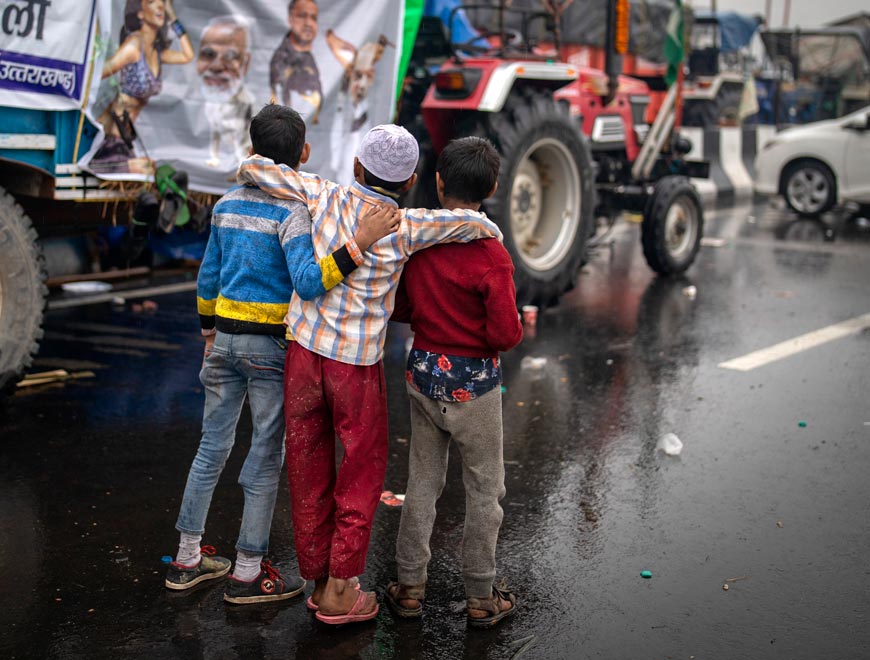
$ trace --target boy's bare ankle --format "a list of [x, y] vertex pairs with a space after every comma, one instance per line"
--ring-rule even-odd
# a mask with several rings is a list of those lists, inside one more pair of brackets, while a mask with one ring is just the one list
[[321, 596], [319, 605], [320, 611], [325, 614], [336, 613], [343, 613], [348, 611], [352, 608], [358, 597], [358, 591], [353, 587], [354, 583], [350, 580], [330, 577], [325, 587]]

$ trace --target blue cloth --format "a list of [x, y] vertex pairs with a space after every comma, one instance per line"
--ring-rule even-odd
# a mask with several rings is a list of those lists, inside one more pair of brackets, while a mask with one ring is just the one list
[[472, 400], [500, 386], [502, 379], [499, 358], [475, 358], [440, 354], [413, 348], [408, 357], [406, 379], [409, 385], [428, 398], [453, 402], [463, 402]]
[[741, 14], [734, 12], [697, 12], [695, 15], [696, 19], [707, 19], [714, 18], [719, 23], [721, 39], [720, 50], [724, 53], [735, 52], [747, 46], [760, 25], [760, 17]]
[[[424, 15], [438, 17], [450, 32], [451, 42], [455, 44], [468, 42], [479, 34], [474, 28], [463, 10], [455, 12], [451, 26], [450, 15], [452, 10], [462, 4], [461, 0], [426, 0], [424, 7]], [[486, 40], [480, 39], [480, 45], [484, 44]]]
[[267, 552], [272, 518], [284, 456], [283, 375], [287, 341], [276, 337], [250, 334], [233, 335], [217, 331], [212, 351], [206, 357], [199, 377], [206, 391], [201, 441], [189, 473], [176, 526], [177, 531], [197, 535], [203, 534], [212, 495], [235, 441], [236, 428], [244, 400], [248, 397], [253, 427], [250, 447], [238, 480], [244, 494], [244, 506], [239, 536], [236, 546], [237, 550], [263, 555]]

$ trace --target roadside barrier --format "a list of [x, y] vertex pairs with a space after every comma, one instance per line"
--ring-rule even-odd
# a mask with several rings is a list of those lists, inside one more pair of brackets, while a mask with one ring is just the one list
[[753, 193], [753, 182], [755, 175], [755, 158], [760, 149], [777, 132], [774, 126], [754, 125], [741, 127], [682, 127], [679, 132], [692, 142], [692, 149], [686, 158], [693, 159], [707, 159], [710, 164], [710, 175], [708, 179], [692, 179], [705, 207], [725, 206], [752, 199]]

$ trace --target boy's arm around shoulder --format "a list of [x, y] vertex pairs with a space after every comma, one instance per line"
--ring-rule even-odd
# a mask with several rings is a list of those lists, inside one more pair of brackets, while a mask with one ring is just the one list
[[317, 261], [311, 236], [311, 218], [307, 209], [302, 203], [296, 203], [284, 221], [279, 225], [278, 236], [284, 253], [287, 266], [295, 292], [304, 300], [310, 300], [326, 292], [338, 284], [362, 262], [363, 256], [353, 239], [329, 255]]
[[255, 185], [275, 198], [303, 202], [313, 216], [317, 213], [320, 202], [324, 194], [343, 187], [338, 184], [311, 173], [301, 172], [282, 164], [276, 164], [270, 159], [255, 155], [242, 162], [237, 173], [238, 182], [249, 185]]
[[397, 230], [399, 223], [399, 215], [397, 209], [387, 206], [369, 208], [361, 219], [362, 226], [353, 237], [331, 254], [317, 261], [311, 236], [311, 218], [303, 203], [293, 203], [287, 218], [279, 225], [278, 233], [294, 289], [303, 300], [310, 300], [328, 291], [339, 283], [363, 262], [364, 252], [379, 239]]
[[481, 280], [479, 288], [486, 310], [486, 332], [488, 345], [500, 352], [508, 351], [517, 345], [523, 337], [523, 332], [516, 306], [516, 294], [513, 279], [514, 268], [510, 256], [504, 246], [494, 241], [484, 241], [487, 251], [491, 258], [491, 266]]
[[485, 213], [461, 209], [454, 210], [438, 209], [403, 209], [402, 231], [405, 240], [408, 254], [440, 243], [459, 242], [468, 242], [482, 238], [497, 238], [500, 242], [504, 237], [497, 225], [487, 217]]

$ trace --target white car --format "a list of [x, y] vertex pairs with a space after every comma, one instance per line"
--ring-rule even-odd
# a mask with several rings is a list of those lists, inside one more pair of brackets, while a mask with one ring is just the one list
[[837, 204], [852, 202], [862, 205], [870, 204], [870, 105], [858, 111], [837, 119], [822, 121], [786, 129], [778, 133], [762, 147], [755, 164], [756, 177], [755, 191], [762, 194], [782, 195], [791, 209], [802, 216], [817, 217]]

